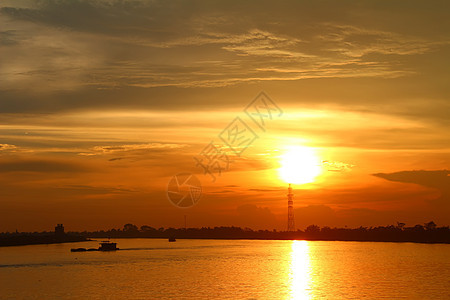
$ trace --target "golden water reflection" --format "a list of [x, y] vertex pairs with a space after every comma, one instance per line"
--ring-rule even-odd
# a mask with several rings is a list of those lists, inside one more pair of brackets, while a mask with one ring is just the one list
[[312, 268], [310, 248], [308, 241], [293, 241], [291, 246], [290, 269], [289, 277], [290, 287], [290, 299], [312, 299]]

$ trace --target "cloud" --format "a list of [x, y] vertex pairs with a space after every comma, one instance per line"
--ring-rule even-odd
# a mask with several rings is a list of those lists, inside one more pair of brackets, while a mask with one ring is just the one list
[[303, 57], [311, 57], [313, 56], [287, 50], [291, 47], [301, 41], [296, 38], [288, 36], [283, 37], [269, 32], [256, 29], [250, 29], [247, 33], [235, 36], [232, 38], [224, 41], [225, 46], [221, 47], [225, 50], [238, 53], [238, 55], [251, 56], [288, 57], [286, 58]]
[[384, 179], [391, 181], [407, 183], [412, 183], [422, 185], [422, 186], [436, 188], [445, 191], [450, 192], [450, 176], [449, 178], [450, 170], [413, 170], [411, 171], [403, 171], [392, 173], [377, 173], [372, 175]]
[[256, 228], [264, 228], [264, 229], [277, 227], [277, 220], [275, 215], [271, 212], [269, 208], [265, 207], [259, 207], [255, 205], [251, 204], [243, 204], [245, 205], [238, 206], [236, 210], [238, 214], [237, 219], [237, 224], [242, 224], [241, 226], [245, 227]]
[[386, 55], [405, 55], [422, 54], [432, 50], [436, 46], [449, 43], [450, 41], [432, 41], [422, 38], [418, 38], [411, 36], [407, 36], [392, 32], [370, 29], [350, 25], [322, 24], [327, 29], [323, 30], [324, 34], [320, 35], [319, 39], [323, 40], [327, 45], [327, 50], [331, 52], [336, 52], [342, 55], [350, 57], [359, 58], [372, 53], [376, 53]]
[[429, 203], [431, 212], [426, 210], [422, 212], [425, 215], [430, 215], [430, 220], [434, 216], [438, 221], [443, 222], [448, 219], [448, 215], [450, 215], [450, 170], [414, 170], [412, 171], [403, 171], [391, 173], [381, 173], [373, 174], [373, 176], [396, 182], [415, 184], [431, 188], [436, 190], [441, 194], [427, 201]]
[[[395, 224], [397, 220], [405, 219], [405, 213], [397, 210], [380, 210], [364, 208], [335, 209], [325, 205], [307, 205], [309, 206], [300, 207], [294, 210], [294, 214], [296, 222], [296, 227], [304, 230], [307, 226], [312, 225], [335, 227], [342, 227], [346, 226], [353, 228], [363, 226], [374, 226]], [[412, 213], [408, 211], [407, 215], [411, 218]], [[411, 222], [409, 225], [413, 225]], [[423, 221], [419, 218], [420, 221]]]
[[9, 160], [8, 161], [0, 160], [0, 173], [17, 172], [25, 172], [48, 173], [72, 173], [85, 172], [89, 170], [87, 167], [63, 161], [53, 160], [22, 159], [18, 159], [13, 161]]
[[265, 193], [270, 192], [274, 192], [279, 193], [280, 191], [280, 189], [276, 188], [278, 189], [270, 189], [254, 188], [250, 188], [252, 189], [248, 189], [248, 191], [259, 192], [263, 192]]
[[[250, 151], [263, 147], [274, 148], [298, 138], [331, 153], [325, 164], [331, 179], [351, 177], [362, 170], [370, 173], [378, 159], [391, 162], [398, 157], [414, 157], [424, 168], [445, 163], [449, 147], [448, 57], [450, 24], [447, 20], [448, 2], [430, 3], [415, 0], [404, 4], [365, 2], [361, 4], [326, 1], [286, 1], [283, 5], [270, 1], [154, 1], [76, 0], [7, 1], [0, 1], [0, 56], [8, 59], [0, 59], [0, 164], [4, 179], [27, 187], [9, 189], [8, 200], [27, 199], [33, 194], [46, 198], [58, 180], [58, 186], [109, 186], [107, 182], [120, 183], [130, 186], [156, 184], [184, 168], [196, 168], [192, 158], [229, 122], [229, 115], [239, 111], [263, 88], [287, 111], [299, 112], [310, 109], [323, 114], [316, 118], [287, 115], [241, 159], [236, 159], [226, 184], [235, 183], [241, 171], [273, 170], [274, 156], [253, 158]], [[407, 184], [385, 182], [383, 186], [364, 188], [340, 186], [316, 192], [325, 197], [304, 197], [305, 204], [319, 203], [358, 206], [362, 215], [378, 215], [363, 210], [370, 206], [377, 207], [408, 203], [421, 204], [443, 193], [442, 199], [430, 201], [438, 210], [446, 205], [446, 189], [441, 185], [433, 190]], [[220, 188], [214, 195], [225, 203], [232, 189], [244, 200], [279, 201], [263, 199], [272, 186], [248, 191], [248, 182], [243, 182], [242, 189]], [[257, 213], [270, 221], [270, 213], [259, 207], [240, 208], [241, 214]], [[18, 174], [22, 172], [49, 172], [46, 184], [34, 182], [36, 174]], [[45, 186], [46, 193], [31, 189], [26, 180]], [[328, 217], [333, 217], [327, 208], [310, 208]], [[94, 169], [92, 173], [80, 175], [86, 165]], [[360, 167], [353, 172], [347, 172], [354, 164]], [[58, 191], [53, 198], [59, 198], [65, 191]], [[18, 154], [28, 158], [11, 157]]]
[[[431, 24], [442, 11], [436, 7], [422, 12], [420, 3], [414, 2], [398, 12], [397, 7], [374, 7], [369, 3], [356, 6], [350, 3], [337, 5], [331, 2], [326, 6], [292, 1], [284, 7], [270, 2], [250, 2], [246, 6], [234, 0], [228, 4], [199, 2], [195, 7], [187, 7], [181, 2], [151, 1], [41, 1], [7, 2], [1, 4], [0, 15], [1, 38], [7, 43], [0, 50], [0, 56], [9, 58], [0, 62], [0, 112], [0, 118], [24, 124], [50, 122], [53, 117], [43, 118], [37, 113], [134, 109], [153, 111], [172, 111], [221, 110], [225, 107], [235, 107], [253, 96], [256, 84], [273, 93], [282, 104], [310, 106], [336, 104], [347, 110], [404, 116], [409, 119], [439, 123], [437, 128], [389, 129], [365, 131], [358, 130], [349, 135], [344, 132], [329, 142], [334, 145], [378, 149], [431, 147], [444, 148], [448, 146], [440, 128], [447, 128], [450, 106], [446, 100], [447, 69], [440, 62], [446, 60], [449, 38], [442, 24], [436, 29]], [[302, 127], [290, 122], [288, 126], [299, 133], [336, 137], [336, 128], [331, 126], [321, 131], [311, 126]], [[397, 11], [396, 21], [370, 12], [375, 11], [382, 16], [386, 11]], [[416, 29], [417, 17], [412, 23], [410, 16], [421, 15], [422, 30]], [[80, 153], [93, 154], [101, 151], [77, 149]], [[57, 122], [65, 127], [67, 119], [63, 118]], [[16, 139], [3, 142], [15, 144]], [[6, 118], [6, 112], [15, 115]], [[176, 122], [172, 119], [164, 123]]]
[[14, 30], [8, 30], [4, 31], [0, 31], [0, 44], [5, 46], [9, 46], [17, 44], [19, 42], [17, 41], [18, 37], [16, 35], [16, 31]]
[[14, 145], [6, 144], [0, 144], [0, 151], [3, 151], [1, 152], [6, 151], [4, 152], [9, 151], [13, 151], [17, 149], [18, 148]]
[[339, 172], [346, 171], [350, 171], [355, 165], [347, 163], [336, 161], [324, 161], [323, 160], [322, 165], [327, 171], [334, 171]]
[[[125, 87], [215, 87], [235, 85], [248, 82], [275, 81], [288, 81], [311, 78], [351, 78], [384, 76], [392, 78], [415, 74], [408, 65], [390, 56], [408, 56], [421, 55], [437, 49], [449, 43], [449, 39], [425, 35], [419, 36], [392, 31], [366, 24], [354, 24], [354, 20], [345, 14], [341, 20], [329, 20], [324, 16], [312, 21], [310, 17], [303, 17], [317, 9], [310, 5], [292, 2], [292, 6], [302, 12], [299, 17], [292, 15], [290, 10], [269, 2], [263, 4], [243, 5], [236, 2], [226, 8], [219, 2], [187, 8], [182, 2], [146, 1], [39, 1], [15, 6], [13, 2], [4, 4], [0, 11], [5, 18], [2, 41], [6, 46], [2, 54], [12, 58], [2, 64], [1, 76], [7, 79], [1, 88], [7, 90], [27, 84], [41, 91], [77, 90], [92, 87], [96, 89], [119, 89]], [[265, 10], [279, 11], [271, 15], [257, 13]], [[335, 6], [331, 5], [326, 10], [332, 12]], [[235, 16], [234, 12], [240, 12], [242, 19]]]
[[89, 185], [67, 185], [63, 186], [59, 186], [55, 187], [56, 189], [71, 193], [72, 194], [80, 193], [91, 194], [97, 194], [104, 195], [118, 193], [124, 193], [137, 192], [136, 190], [124, 188], [114, 187], [93, 186]]
[[125, 145], [103, 146], [96, 146], [92, 148], [92, 152], [84, 153], [80, 153], [80, 155], [92, 155], [107, 154], [111, 154], [129, 152], [134, 152], [152, 150], [176, 149], [184, 148], [188, 145], [185, 144], [181, 144], [159, 143], [151, 143], [147, 144], [133, 144]]
[[336, 213], [333, 209], [328, 206], [322, 205], [311, 205], [307, 206], [294, 209], [294, 214], [296, 222], [296, 228], [304, 228], [307, 226], [312, 225], [325, 226], [331, 224], [336, 224], [337, 218]]
[[217, 191], [211, 191], [207, 193], [209, 194], [223, 194], [236, 193], [236, 191], [234, 190], [221, 190]]

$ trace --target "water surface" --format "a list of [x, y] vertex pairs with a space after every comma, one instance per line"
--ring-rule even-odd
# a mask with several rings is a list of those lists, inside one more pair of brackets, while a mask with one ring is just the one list
[[140, 299], [163, 298], [182, 299], [186, 298], [203, 299], [223, 298], [256, 299], [402, 299], [450, 299], [450, 245], [436, 244], [311, 241], [216, 240], [178, 240], [174, 243], [159, 239], [114, 239], [122, 250], [115, 252], [92, 252], [72, 253], [69, 248], [86, 247], [97, 247], [97, 242], [7, 247], [0, 247], [0, 299]]

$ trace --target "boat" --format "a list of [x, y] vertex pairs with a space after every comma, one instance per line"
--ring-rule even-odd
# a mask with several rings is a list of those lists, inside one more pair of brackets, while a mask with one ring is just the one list
[[103, 241], [99, 243], [101, 244], [100, 245], [98, 249], [100, 251], [112, 251], [119, 250], [119, 248], [117, 248], [117, 243], [115, 243], [108, 241]]
[[168, 241], [171, 242], [175, 242], [176, 241], [175, 237], [171, 236], [173, 237], [169, 237]]
[[86, 248], [73, 248], [72, 247], [71, 252], [83, 252], [87, 251]]
[[108, 241], [102, 241], [101, 243], [100, 241], [100, 246], [97, 248], [73, 248], [72, 247], [71, 252], [77, 252], [96, 251], [115, 251], [120, 249], [118, 248], [117, 247], [117, 243], [115, 243]]

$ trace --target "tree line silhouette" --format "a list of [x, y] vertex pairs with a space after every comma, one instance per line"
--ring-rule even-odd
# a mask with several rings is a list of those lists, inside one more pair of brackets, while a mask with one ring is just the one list
[[[174, 228], [155, 228], [145, 225], [139, 227], [130, 223], [126, 224], [120, 229], [111, 229], [106, 231], [102, 230], [98, 231], [68, 232], [67, 234], [72, 237], [79, 237], [81, 241], [90, 238], [164, 238], [175, 237], [178, 239], [254, 239], [283, 240], [296, 239], [300, 240], [353, 241], [403, 242], [438, 243], [450, 243], [450, 226], [438, 227], [432, 220], [422, 225], [419, 224], [411, 227], [406, 227], [405, 223], [398, 223], [395, 225], [371, 227], [347, 228], [342, 228], [320, 227], [316, 225], [310, 225], [305, 230], [289, 231], [265, 230], [253, 230], [249, 228], [231, 227]], [[16, 237], [25, 236], [32, 240], [39, 240], [39, 237], [45, 237], [53, 234], [53, 232], [15, 233], [4, 232], [0, 234], [0, 246], [4, 245], [3, 241]]]
[[65, 243], [72, 242], [79, 242], [89, 240], [85, 236], [77, 233], [65, 233], [58, 235], [54, 231], [34, 232], [16, 232], [11, 233], [5, 232], [0, 233], [0, 246], [18, 246], [22, 245], [43, 244]]
[[138, 228], [136, 225], [129, 223], [124, 225], [122, 229], [113, 229], [106, 231], [83, 232], [79, 233], [84, 236], [94, 238], [162, 238], [175, 237], [181, 239], [185, 238], [198, 239], [269, 239], [280, 240], [289, 239], [322, 240], [359, 241], [409, 242], [438, 243], [450, 243], [450, 230], [449, 226], [443, 227], [438, 227], [432, 220], [422, 225], [419, 224], [411, 227], [406, 227], [406, 223], [398, 223], [395, 225], [371, 227], [347, 228], [342, 228], [320, 227], [316, 225], [310, 225], [304, 230], [291, 231], [263, 230], [253, 230], [249, 228], [231, 227], [174, 228], [155, 228], [145, 225]]

